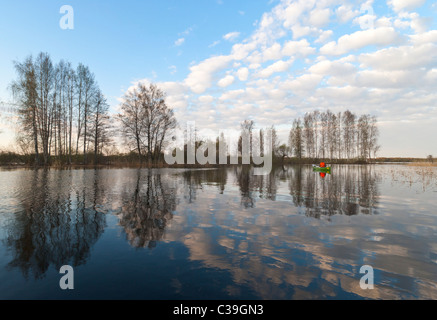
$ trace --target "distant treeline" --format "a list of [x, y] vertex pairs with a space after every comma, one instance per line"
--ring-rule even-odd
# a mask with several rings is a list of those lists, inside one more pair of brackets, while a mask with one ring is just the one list
[[[376, 155], [380, 148], [378, 141], [379, 133], [377, 125], [377, 118], [368, 114], [364, 114], [359, 116], [348, 110], [347, 111], [335, 113], [328, 110], [324, 112], [315, 111], [304, 114], [303, 119], [299, 118], [294, 120], [292, 128], [289, 135], [289, 145], [288, 154], [299, 159], [335, 159], [339, 160], [344, 159], [358, 161], [367, 161]], [[287, 147], [283, 146], [279, 150], [283, 151]]]

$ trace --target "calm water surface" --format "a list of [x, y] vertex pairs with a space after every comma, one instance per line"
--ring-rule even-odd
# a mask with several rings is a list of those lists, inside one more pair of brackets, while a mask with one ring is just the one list
[[[331, 174], [323, 178], [308, 166], [290, 166], [285, 170], [277, 169], [267, 176], [255, 176], [246, 168], [199, 170], [170, 169], [28, 170], [0, 171], [0, 299], [287, 299], [437, 299], [437, 168], [399, 165], [380, 165], [376, 166], [334, 166]], [[360, 267], [367, 264], [374, 268], [374, 290], [360, 289]], [[60, 290], [61, 265], [71, 265], [74, 269], [74, 290]]]

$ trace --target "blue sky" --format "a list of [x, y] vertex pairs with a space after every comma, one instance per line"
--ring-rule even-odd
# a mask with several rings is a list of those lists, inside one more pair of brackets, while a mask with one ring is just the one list
[[[76, 65], [80, 62], [89, 65], [115, 113], [121, 95], [137, 81], [155, 82], [167, 92], [169, 104], [174, 108], [179, 122], [195, 120], [198, 127], [213, 132], [221, 128], [235, 128], [244, 118], [251, 118], [260, 126], [276, 125], [284, 142], [293, 119], [309, 111], [330, 109], [337, 112], [349, 109], [358, 114], [369, 113], [379, 116], [382, 148], [379, 155], [424, 157], [428, 154], [437, 154], [437, 97], [436, 93], [437, 77], [437, 9], [435, 2], [423, 0], [360, 1], [314, 0], [250, 1], [246, 0], [80, 1], [0, 1], [0, 100], [11, 101], [8, 85], [15, 76], [12, 62], [43, 51], [49, 53], [55, 62], [64, 59]], [[67, 4], [74, 8], [74, 30], [64, 30], [59, 27], [60, 7]], [[0, 122], [0, 148], [13, 144], [13, 133], [4, 117]]]
[[[2, 73], [0, 80], [2, 97], [8, 93], [5, 88], [14, 76], [12, 60], [22, 60], [29, 54], [36, 54], [41, 51], [49, 52], [55, 62], [63, 58], [75, 64], [81, 62], [89, 66], [94, 73], [104, 92], [109, 96], [119, 96], [123, 87], [127, 88], [133, 80], [148, 77], [157, 80], [182, 80], [188, 71], [190, 63], [204, 59], [210, 55], [230, 50], [230, 43], [222, 41], [215, 46], [208, 47], [226, 34], [237, 29], [249, 35], [253, 24], [263, 11], [267, 10], [272, 6], [267, 3], [246, 1], [229, 1], [225, 4], [215, 0], [192, 1], [66, 1], [2, 1], [0, 13], [0, 33], [1, 37], [0, 66]], [[59, 13], [60, 7], [65, 4], [71, 5], [74, 10], [74, 30], [64, 30], [59, 27], [59, 20], [64, 15]], [[183, 45], [176, 46], [175, 41], [185, 38]]]

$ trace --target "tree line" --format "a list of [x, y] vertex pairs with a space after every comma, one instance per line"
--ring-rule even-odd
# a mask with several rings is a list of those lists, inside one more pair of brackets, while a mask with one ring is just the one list
[[303, 119], [299, 118], [295, 119], [289, 134], [289, 144], [288, 149], [291, 155], [300, 159], [304, 158], [321, 159], [345, 159], [349, 160], [353, 159], [368, 160], [375, 157], [380, 148], [378, 141], [379, 135], [376, 116], [365, 114], [359, 116], [348, 110], [347, 111], [335, 113], [328, 110], [324, 112], [317, 111], [309, 112], [304, 115]]
[[[35, 165], [66, 164], [79, 163], [83, 164], [98, 163], [116, 147], [115, 136], [121, 138], [124, 147], [129, 150], [128, 157], [134, 156], [139, 164], [146, 162], [150, 165], [164, 162], [164, 149], [171, 141], [178, 123], [171, 107], [167, 105], [165, 93], [155, 84], [139, 83], [125, 93], [121, 100], [119, 113], [111, 117], [107, 101], [90, 69], [81, 63], [74, 69], [70, 62], [64, 60], [54, 63], [48, 53], [39, 53], [36, 57], [28, 56], [23, 62], [13, 62], [17, 77], [10, 85], [16, 105], [19, 124], [17, 142], [24, 153], [31, 154]], [[271, 126], [267, 132], [261, 129], [258, 136], [254, 136], [255, 121], [247, 119], [240, 124], [240, 137], [237, 144], [239, 155], [247, 154], [252, 155], [248, 145], [243, 143], [243, 137], [249, 137], [250, 145], [258, 144], [258, 148], [263, 156], [266, 141], [271, 141], [273, 155], [279, 158], [292, 157], [314, 159], [355, 159], [366, 160], [375, 156], [379, 149], [377, 121], [376, 117], [367, 114], [358, 116], [350, 111], [335, 113], [329, 110], [308, 112], [303, 117], [294, 119], [287, 144], [281, 144], [275, 127]], [[206, 143], [215, 143], [204, 139], [197, 139], [195, 146], [196, 150]], [[219, 136], [215, 141], [218, 151], [219, 145]], [[266, 139], [265, 133], [271, 135]]]
[[[269, 129], [271, 137], [273, 156], [283, 160], [287, 157], [296, 158], [300, 160], [307, 159], [353, 160], [366, 161], [375, 158], [380, 146], [378, 142], [379, 134], [376, 117], [369, 114], [357, 115], [348, 110], [335, 114], [329, 110], [325, 111], [319, 111], [315, 111], [306, 113], [303, 118], [294, 119], [293, 123], [288, 136], [288, 143], [282, 143], [279, 139], [277, 129], [272, 125]], [[254, 120], [244, 120], [240, 125], [241, 134], [238, 143], [238, 151], [241, 156], [243, 151], [242, 142], [242, 137], [248, 136], [251, 144], [255, 144], [263, 154], [264, 149], [265, 139], [265, 130], [259, 129], [259, 137], [255, 137], [253, 133], [255, 125]]]

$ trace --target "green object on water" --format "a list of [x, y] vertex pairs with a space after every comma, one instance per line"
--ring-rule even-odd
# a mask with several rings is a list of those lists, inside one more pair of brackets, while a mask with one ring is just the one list
[[313, 165], [313, 171], [320, 172], [331, 173], [331, 167], [322, 167], [324, 168], [317, 166]]

